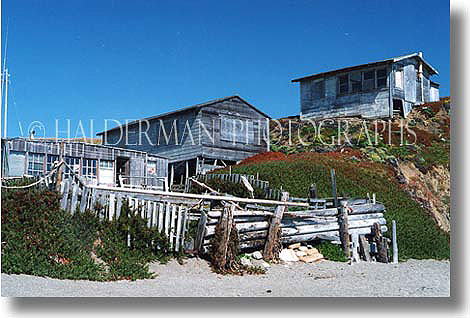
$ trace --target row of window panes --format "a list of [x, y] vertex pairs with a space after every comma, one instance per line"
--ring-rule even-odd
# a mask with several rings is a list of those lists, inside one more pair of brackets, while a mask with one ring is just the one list
[[[28, 153], [28, 167], [27, 171], [28, 175], [39, 176], [43, 176], [44, 160], [44, 154], [36, 153]], [[82, 175], [87, 176], [97, 176], [97, 159], [83, 159], [82, 171]], [[65, 166], [64, 173], [64, 177], [67, 177], [71, 175], [71, 171], [68, 167], [74, 170], [75, 173], [79, 173], [80, 162], [80, 158], [76, 157], [65, 157], [65, 161], [68, 166]], [[46, 162], [46, 172], [50, 172], [55, 161], [59, 161], [59, 155], [47, 155]], [[113, 169], [113, 161], [107, 160], [100, 160], [100, 167]]]
[[28, 156], [28, 167], [27, 171], [28, 175], [38, 176], [42, 176], [43, 175], [44, 155], [45, 154], [33, 153], [29, 153]]
[[83, 176], [92, 177], [97, 175], [96, 170], [97, 172], [97, 160], [95, 159], [83, 159], [82, 166], [82, 174]]
[[378, 89], [387, 87], [387, 72], [385, 67], [380, 69], [361, 72], [354, 72], [340, 76], [338, 78], [338, 94], [356, 93], [363, 91], [369, 91], [374, 89]]

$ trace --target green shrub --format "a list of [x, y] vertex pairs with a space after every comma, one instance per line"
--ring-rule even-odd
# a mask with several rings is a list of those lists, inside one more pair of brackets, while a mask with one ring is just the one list
[[[149, 228], [139, 212], [131, 213], [127, 200], [123, 203], [119, 219], [110, 221], [105, 219], [101, 220], [96, 214], [90, 211], [70, 213], [60, 209], [60, 197], [57, 193], [50, 191], [43, 187], [36, 186], [31, 188], [18, 190], [2, 189], [2, 272], [13, 274], [27, 274], [64, 279], [82, 279], [102, 281], [106, 280], [151, 278], [155, 276], [149, 271], [148, 262], [158, 260], [165, 263], [173, 255], [170, 251], [168, 238], [154, 227]], [[92, 257], [93, 253], [104, 262], [96, 262]], [[19, 180], [16, 185], [26, 184], [31, 181]], [[127, 246], [128, 233], [130, 233], [130, 247]]]
[[[281, 186], [293, 196], [300, 197], [307, 197], [310, 184], [316, 183], [319, 197], [332, 197], [330, 173], [330, 168], [335, 168], [338, 193], [346, 193], [353, 197], [366, 197], [367, 193], [375, 193], [378, 201], [383, 202], [386, 208], [385, 217], [389, 228], [391, 228], [391, 221], [396, 219], [400, 259], [414, 258], [419, 259], [450, 259], [449, 235], [439, 229], [424, 209], [403, 190], [399, 186], [388, 167], [379, 163], [354, 162], [350, 160], [316, 154], [302, 154], [299, 158], [285, 161], [278, 161], [231, 167], [233, 173], [252, 174], [258, 173], [261, 179], [269, 181], [271, 186], [279, 188]], [[390, 237], [392, 231], [387, 231], [386, 236]]]

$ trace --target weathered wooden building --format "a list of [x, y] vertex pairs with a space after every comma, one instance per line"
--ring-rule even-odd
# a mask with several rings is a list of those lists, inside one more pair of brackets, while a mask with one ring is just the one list
[[377, 118], [392, 117], [395, 113], [406, 117], [413, 106], [427, 102], [439, 100], [439, 85], [429, 79], [433, 75], [438, 74], [437, 70], [424, 60], [421, 52], [403, 56], [397, 57], [384, 60], [335, 70], [299, 78], [291, 81], [300, 83], [301, 119], [317, 119], [352, 116], [360, 116], [366, 118]]
[[201, 173], [239, 161], [255, 154], [269, 150], [269, 116], [265, 114], [238, 96], [229, 96], [156, 116], [139, 120], [99, 133], [103, 140], [103, 144], [148, 152], [148, 153], [161, 155], [169, 159], [169, 172], [171, 184], [181, 181], [189, 176]]
[[[75, 173], [87, 184], [114, 186], [121, 182], [123, 186], [150, 187], [158, 189], [164, 189], [167, 182], [168, 168], [168, 160], [161, 156], [153, 155], [140, 151], [80, 142], [73, 142], [65, 140], [13, 138], [11, 139], [2, 139], [2, 171], [5, 177], [42, 176], [50, 172], [54, 163], [62, 158]], [[63, 171], [63, 178], [69, 178], [72, 172], [66, 167]]]

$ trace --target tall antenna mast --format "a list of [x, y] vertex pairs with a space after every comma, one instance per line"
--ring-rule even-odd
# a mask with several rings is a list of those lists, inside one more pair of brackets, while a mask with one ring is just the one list
[[4, 114], [4, 138], [8, 137], [7, 136], [7, 123], [8, 101], [8, 78], [9, 76], [8, 71], [6, 68], [6, 64], [7, 50], [8, 44], [9, 22], [9, 18], [7, 21], [7, 28], [5, 42], [4, 56], [2, 72], [1, 85], [0, 101], [3, 102], [3, 95], [2, 97], [4, 84], [5, 82], [5, 95]]

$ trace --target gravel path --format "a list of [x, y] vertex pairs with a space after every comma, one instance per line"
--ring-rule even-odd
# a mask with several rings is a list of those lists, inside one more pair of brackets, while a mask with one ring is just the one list
[[2, 274], [1, 288], [2, 296], [26, 296], [30, 297], [45, 296], [208, 296], [384, 296], [431, 296], [450, 297], [450, 263], [446, 261], [424, 260], [411, 260], [398, 264], [362, 263], [351, 265], [336, 262], [326, 261], [314, 264], [295, 263], [288, 265], [273, 265], [266, 275], [224, 276], [211, 272], [207, 262], [199, 259], [189, 259], [183, 266], [173, 261], [166, 265], [152, 264], [151, 269], [160, 275], [155, 279], [137, 281], [101, 282], [62, 280], [23, 275], [12, 275]]

